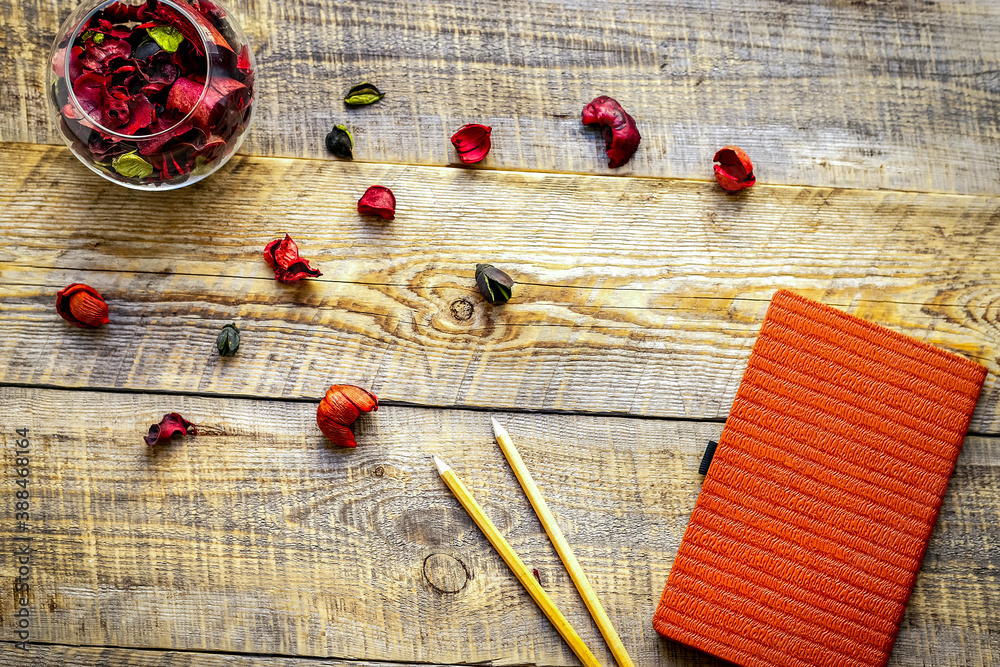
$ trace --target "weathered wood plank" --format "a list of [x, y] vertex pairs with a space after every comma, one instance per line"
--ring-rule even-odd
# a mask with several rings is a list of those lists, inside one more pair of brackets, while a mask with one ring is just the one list
[[[253, 41], [260, 64], [258, 116], [244, 151], [257, 155], [326, 158], [322, 139], [335, 122], [348, 122], [357, 140], [356, 157], [365, 161], [439, 165], [456, 161], [447, 137], [466, 121], [493, 125], [494, 149], [485, 164], [492, 167], [602, 173], [608, 171], [597, 134], [583, 129], [578, 119], [583, 105], [600, 93], [617, 97], [637, 120], [645, 140], [624, 174], [711, 179], [711, 157], [720, 146], [737, 142], [752, 154], [762, 182], [996, 194], [1000, 185], [1000, 130], [995, 109], [1000, 102], [999, 48], [1000, 6], [992, 0], [948, 0], [924, 3], [760, 0], [591, 2], [374, 0], [361, 5], [330, 0], [296, 0], [288, 2], [230, 2]], [[77, 0], [2, 0], [0, 16], [0, 141], [59, 142], [42, 95], [45, 63], [55, 30]], [[341, 102], [347, 87], [370, 79], [389, 93], [378, 106], [349, 112]]]
[[[326, 443], [315, 425], [314, 406], [306, 403], [5, 388], [0, 389], [0, 414], [4, 414], [2, 468], [5, 481], [14, 479], [14, 428], [30, 428], [30, 532], [18, 533], [9, 519], [0, 524], [4, 553], [12, 553], [13, 537], [31, 536], [32, 638], [40, 642], [408, 662], [573, 665], [577, 662], [440, 481], [430, 462], [433, 452], [449, 460], [571, 621], [606, 665], [612, 660], [492, 437], [488, 416], [482, 412], [385, 407], [357, 422], [358, 449], [338, 450]], [[707, 439], [719, 435], [719, 424], [584, 416], [501, 415], [638, 665], [703, 664], [701, 655], [660, 639], [651, 628], [652, 614], [701, 484], [696, 468]], [[1000, 439], [971, 437], [962, 454], [894, 653], [894, 665], [930, 662], [961, 649], [970, 664], [987, 664], [997, 635], [1000, 588], [995, 585], [993, 530], [1000, 515]], [[201, 425], [201, 434], [151, 451], [140, 441], [147, 425], [168, 410], [177, 410]], [[3, 625], [10, 628], [13, 570], [4, 569]]]
[[[67, 150], [21, 146], [0, 147], [0, 181], [11, 185], [0, 197], [0, 231], [7, 243], [0, 251], [0, 383], [199, 392], [265, 397], [318, 398], [327, 384], [339, 380], [371, 387], [384, 399], [429, 405], [603, 412], [719, 420], [727, 414], [768, 300], [775, 289], [784, 286], [972, 358], [992, 369], [971, 429], [982, 434], [1000, 431], [996, 257], [1000, 252], [1000, 203], [995, 198], [760, 186], [742, 197], [730, 197], [708, 183], [491, 172], [267, 159], [240, 159], [219, 178], [167, 195], [133, 193], [73, 168]], [[97, 332], [73, 329], [53, 309], [54, 293], [71, 282], [89, 282], [110, 300], [113, 323]], [[266, 242], [288, 231], [325, 276], [297, 286], [277, 285], [259, 254]], [[483, 260], [505, 267], [519, 283], [512, 303], [490, 308], [474, 289], [474, 265]], [[399, 200], [398, 216], [392, 223], [360, 217], [353, 206], [363, 190], [376, 181], [392, 186]], [[223, 323], [239, 320], [246, 340], [236, 359], [219, 360], [213, 342]]]

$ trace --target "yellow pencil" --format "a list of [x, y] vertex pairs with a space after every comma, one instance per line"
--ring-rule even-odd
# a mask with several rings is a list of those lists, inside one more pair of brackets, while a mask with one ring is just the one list
[[434, 460], [442, 479], [519, 581], [576, 655], [586, 667], [602, 667], [580, 637], [561, 613], [532, 574], [455, 474], [448, 465], [435, 455]]
[[536, 485], [506, 430], [495, 419], [491, 418], [497, 441], [543, 526], [611, 651], [620, 667], [635, 667], [629, 655], [574, 554]]

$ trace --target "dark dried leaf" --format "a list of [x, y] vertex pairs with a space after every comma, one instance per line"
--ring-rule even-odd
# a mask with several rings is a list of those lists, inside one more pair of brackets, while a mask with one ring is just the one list
[[339, 158], [349, 159], [353, 159], [353, 137], [348, 129], [343, 125], [337, 124], [327, 135], [325, 141], [326, 147], [329, 152]]
[[241, 340], [241, 335], [235, 323], [225, 324], [217, 338], [217, 348], [220, 355], [226, 357], [233, 357], [239, 349]]
[[490, 264], [477, 264], [475, 276], [479, 290], [487, 301], [494, 304], [500, 304], [508, 302], [512, 295], [512, 289], [514, 282], [509, 275]]

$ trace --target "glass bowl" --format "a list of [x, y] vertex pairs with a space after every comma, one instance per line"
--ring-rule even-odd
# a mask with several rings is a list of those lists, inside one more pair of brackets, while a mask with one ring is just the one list
[[53, 44], [47, 79], [47, 97], [64, 140], [80, 161], [101, 176], [132, 189], [167, 190], [195, 183], [223, 166], [239, 147], [252, 121], [255, 96], [255, 61], [246, 36], [231, 14], [214, 0], [92, 0], [77, 7], [62, 24]]

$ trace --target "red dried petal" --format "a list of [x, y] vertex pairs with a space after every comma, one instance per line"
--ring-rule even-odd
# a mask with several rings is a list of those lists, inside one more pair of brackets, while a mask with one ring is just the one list
[[374, 393], [354, 385], [335, 385], [343, 396], [348, 400], [359, 410], [363, 412], [377, 411], [378, 407], [378, 398]]
[[[176, 79], [170, 90], [166, 103], [167, 108], [176, 110], [182, 114], [185, 115], [192, 111], [199, 101], [204, 88], [204, 81], [198, 81], [188, 77], [184, 77]], [[191, 120], [197, 122], [192, 116]], [[199, 122], [199, 126], [205, 123]]]
[[114, 23], [137, 22], [141, 9], [145, 8], [145, 5], [130, 5], [120, 2], [115, 2], [105, 7], [103, 11], [104, 17]]
[[734, 146], [726, 146], [718, 151], [714, 157], [714, 161], [721, 164], [713, 165], [716, 179], [720, 186], [729, 191], [736, 191], [751, 187], [755, 184], [756, 180], [753, 174], [753, 165], [748, 155], [741, 148]]
[[165, 51], [160, 51], [149, 58], [148, 60], [138, 61], [138, 66], [143, 78], [151, 84], [171, 84], [176, 80], [179, 75], [179, 69], [173, 61], [173, 54]]
[[182, 435], [197, 435], [197, 430], [196, 426], [187, 420], [177, 412], [165, 414], [160, 423], [151, 425], [147, 435], [143, 437], [147, 445], [152, 446], [170, 441], [171, 437], [179, 433]]
[[147, 129], [152, 136], [148, 139], [135, 140], [141, 155], [150, 155], [157, 152], [168, 142], [192, 130], [193, 126], [188, 120], [178, 126], [176, 117], [160, 115]]
[[460, 160], [465, 163], [474, 163], [483, 160], [491, 149], [491, 127], [478, 124], [466, 124], [451, 137], [451, 141], [458, 152]]
[[317, 422], [323, 434], [336, 444], [346, 447], [356, 447], [357, 443], [350, 427], [363, 412], [378, 411], [378, 399], [376, 395], [360, 387], [352, 385], [332, 385], [317, 409]]
[[609, 158], [609, 168], [616, 168], [628, 162], [637, 149], [641, 140], [635, 121], [621, 106], [616, 100], [607, 96], [601, 96], [596, 98], [583, 108], [582, 121], [584, 125], [599, 124], [603, 126], [606, 145], [606, 152]]
[[250, 52], [247, 45], [243, 45], [237, 59], [237, 69], [248, 73], [251, 67]]
[[122, 39], [104, 39], [100, 45], [90, 41], [84, 50], [80, 60], [83, 68], [102, 73], [107, 73], [110, 62], [117, 58], [128, 58], [131, 54], [131, 48], [130, 43]]
[[89, 28], [91, 31], [111, 36], [120, 39], [126, 39], [130, 37], [132, 33], [129, 29], [115, 26], [107, 18], [102, 18], [97, 21], [96, 25], [92, 24]]
[[73, 84], [73, 90], [82, 111], [91, 119], [98, 124], [105, 125], [105, 108], [108, 103], [107, 80], [103, 75], [93, 72], [86, 72], [76, 79]]
[[134, 135], [141, 129], [145, 128], [150, 125], [153, 120], [154, 112], [154, 108], [145, 95], [140, 94], [129, 97], [128, 104], [129, 115], [127, 123], [120, 127], [118, 131], [122, 134], [129, 135]]
[[299, 259], [299, 253], [297, 245], [287, 232], [284, 239], [277, 239], [269, 243], [265, 249], [265, 258], [273, 268], [287, 269], [295, 262]]
[[321, 276], [322, 274], [318, 269], [314, 269], [309, 266], [308, 261], [299, 256], [297, 245], [287, 233], [284, 239], [277, 239], [268, 243], [264, 251], [264, 258], [274, 271], [276, 279], [280, 282], [288, 283], [295, 282], [304, 278]]
[[206, 131], [210, 130], [226, 109], [231, 106], [241, 108], [247, 104], [250, 91], [244, 84], [225, 76], [216, 76], [211, 78], [203, 100], [201, 97], [205, 81], [188, 77], [178, 78], [173, 84], [168, 95], [166, 106], [185, 115], [194, 110], [190, 117], [191, 121]]
[[73, 283], [57, 293], [56, 308], [59, 315], [72, 325], [83, 328], [95, 328], [109, 322], [109, 311], [106, 303], [101, 295], [89, 285]]
[[305, 278], [322, 276], [322, 274], [319, 270], [311, 268], [306, 260], [302, 259], [295, 263], [287, 269], [277, 269], [275, 272], [275, 277], [279, 282], [286, 283], [293, 283]]
[[393, 220], [396, 205], [396, 201], [394, 195], [390, 189], [380, 185], [375, 185], [368, 188], [357, 204], [358, 211], [363, 214], [370, 215], [378, 215], [387, 220]]

